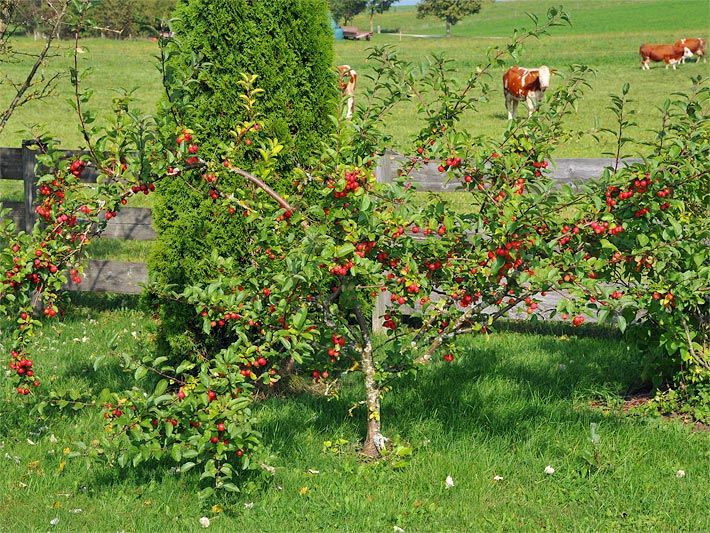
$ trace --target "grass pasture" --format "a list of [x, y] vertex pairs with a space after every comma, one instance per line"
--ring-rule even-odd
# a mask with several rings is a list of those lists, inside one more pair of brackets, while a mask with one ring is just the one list
[[[262, 430], [274, 453], [275, 476], [245, 484], [243, 493], [219, 503], [223, 510], [200, 506], [195, 497], [198, 476], [190, 473], [178, 478], [164, 464], [125, 472], [103, 462], [90, 467], [80, 458], [68, 458], [79, 440], [89, 444], [102, 437], [102, 419], [92, 409], [42, 420], [18, 407], [6, 382], [0, 385], [0, 531], [197, 531], [199, 517], [207, 515], [216, 531], [391, 531], [395, 525], [409, 531], [538, 530], [707, 530], [710, 526], [706, 505], [710, 484], [710, 436], [672, 421], [629, 415], [616, 408], [605, 411], [589, 407], [591, 400], [616, 398], [636, 388], [642, 360], [616, 339], [506, 332], [461, 341], [461, 353], [453, 365], [435, 364], [384, 399], [385, 433], [414, 449], [409, 465], [398, 469], [389, 464], [361, 463], [354, 449], [363, 435], [364, 415], [359, 409], [351, 419], [346, 412], [360, 397], [360, 382], [347, 382], [337, 400], [306, 394], [267, 400], [258, 406]], [[69, 316], [45, 329], [34, 346], [47, 381], [88, 390], [129, 386], [133, 378], [121, 372], [117, 362], [121, 354], [137, 352], [136, 338], [150, 333], [149, 322], [130, 298], [75, 296]], [[112, 344], [107, 360], [94, 372], [93, 361]], [[346, 440], [337, 452], [324, 449], [324, 441]], [[591, 444], [591, 424], [595, 424], [600, 443]], [[446, 490], [444, 480], [451, 474], [455, 486]], [[543, 472], [548, 464], [556, 470], [552, 476]], [[680, 468], [686, 477], [675, 477]]]
[[[656, 64], [650, 72], [642, 72], [639, 67], [638, 47], [642, 42], [671, 42], [683, 36], [707, 36], [710, 32], [710, 4], [704, 0], [570, 0], [563, 3], [572, 18], [573, 26], [553, 29], [549, 37], [527, 44], [517, 63], [530, 66], [545, 64], [564, 70], [568, 64], [586, 64], [598, 70], [597, 78], [591, 80], [593, 88], [569, 126], [587, 132], [602, 124], [608, 124], [611, 116], [606, 109], [609, 93], [618, 93], [625, 82], [630, 82], [639, 124], [638, 137], [648, 138], [644, 130], [658, 125], [655, 109], [670, 93], [688, 88], [690, 76], [710, 74], [709, 64], [688, 63], [674, 72]], [[375, 35], [372, 42], [341, 41], [336, 43], [336, 62], [349, 64], [358, 70], [365, 85], [369, 68], [365, 60], [370, 47], [387, 44], [396, 46], [401, 57], [417, 64], [433, 53], [442, 54], [449, 58], [462, 81], [483, 61], [487, 47], [505, 44], [514, 29], [531, 26], [526, 11], [543, 16], [549, 6], [560, 3], [547, 0], [518, 0], [487, 5], [479, 15], [467, 18], [455, 27], [452, 37], [423, 39], [386, 34]], [[82, 66], [94, 69], [86, 81], [87, 87], [95, 90], [92, 106], [99, 113], [107, 113], [120, 88], [134, 89], [137, 108], [147, 113], [153, 112], [162, 90], [155, 63], [156, 45], [148, 40], [121, 41], [88, 39], [81, 44], [88, 52], [80, 56]], [[29, 130], [47, 131], [71, 148], [81, 146], [77, 122], [67, 101], [71, 93], [70, 81], [66, 78], [60, 82], [55, 96], [41, 102], [34, 102], [19, 111], [0, 139], [1, 146], [18, 146]], [[505, 129], [506, 119], [500, 84], [501, 71], [492, 72], [490, 99], [477, 112], [466, 117], [467, 126], [478, 133], [498, 135]], [[383, 28], [401, 28], [406, 33], [435, 35], [443, 33], [442, 25], [435, 19], [417, 19], [413, 7], [400, 7], [376, 18]], [[403, 104], [387, 120], [386, 125], [393, 138], [393, 148], [405, 148], [409, 138], [421, 124], [414, 118], [414, 104]], [[588, 136], [562, 146], [558, 155], [562, 157], [591, 157], [600, 155], [610, 147], [606, 144], [596, 145]], [[67, 72], [71, 61], [71, 42], [61, 42], [58, 56], [49, 63], [46, 73]], [[3, 64], [3, 74], [16, 78], [26, 71], [27, 63]], [[29, 39], [20, 39], [16, 45], [21, 52], [35, 50], [39, 44]], [[8, 101], [11, 95], [4, 86], [0, 92], [0, 106]], [[369, 26], [366, 18], [360, 17], [353, 22], [363, 28]]]

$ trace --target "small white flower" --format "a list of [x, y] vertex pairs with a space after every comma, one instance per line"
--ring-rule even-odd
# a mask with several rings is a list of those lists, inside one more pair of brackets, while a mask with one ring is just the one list
[[204, 516], [199, 519], [200, 526], [204, 528], [208, 528], [210, 525], [210, 520], [208, 517]]
[[49, 438], [49, 442], [52, 444], [55, 444], [59, 441], [53, 433]]
[[684, 470], [680, 469], [676, 472], [676, 477], [681, 478], [685, 477], [686, 474]]
[[550, 475], [554, 474], [555, 470], [552, 466], [549, 465], [545, 468], [544, 472], [549, 475]]
[[254, 507], [254, 503], [252, 502], [248, 502], [244, 503], [244, 508], [247, 509], [252, 509]]
[[394, 533], [405, 533], [405, 530], [400, 527], [395, 525], [393, 528]]
[[504, 479], [503, 477], [499, 475], [495, 475], [493, 478], [494, 481], [499, 482], [497, 481], [502, 481]]
[[561, 371], [565, 371], [567, 367], [566, 366], [565, 364], [559, 364], [559, 370]]
[[54, 527], [59, 523], [59, 519], [60, 518], [56, 517], [51, 520], [50, 519], [50, 524], [53, 528]]
[[454, 487], [454, 481], [452, 477], [448, 475], [445, 481], [445, 485], [447, 489], [450, 488]]

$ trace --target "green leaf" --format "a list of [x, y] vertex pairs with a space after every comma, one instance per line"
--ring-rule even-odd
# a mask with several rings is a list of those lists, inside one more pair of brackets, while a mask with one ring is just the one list
[[171, 450], [171, 456], [175, 462], [180, 462], [182, 458], [181, 448], [179, 444], [174, 444]]
[[225, 483], [220, 487], [223, 489], [229, 492], [240, 492], [240, 490], [235, 484], [231, 483]]
[[196, 464], [195, 462], [185, 462], [180, 468], [180, 472], [183, 473], [187, 472], [197, 465]]
[[618, 326], [621, 332], [624, 333], [627, 327], [627, 320], [622, 315], [618, 315], [620, 316], [617, 316], [617, 320]]
[[167, 389], [168, 385], [168, 383], [167, 379], [161, 379], [156, 385], [154, 392], [154, 396], [160, 397]]
[[340, 258], [348, 255], [355, 251], [355, 246], [351, 243], [346, 243], [336, 249], [335, 255]]

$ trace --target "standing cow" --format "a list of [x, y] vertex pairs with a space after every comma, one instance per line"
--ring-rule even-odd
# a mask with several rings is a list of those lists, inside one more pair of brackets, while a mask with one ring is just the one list
[[675, 71], [677, 65], [681, 60], [692, 56], [692, 53], [688, 47], [665, 44], [643, 44], [639, 50], [641, 58], [641, 69], [650, 70], [649, 61], [660, 62], [662, 61], [666, 63], [666, 70], [670, 64]]
[[516, 116], [519, 101], [525, 101], [528, 109], [528, 119], [543, 99], [544, 93], [549, 86], [551, 76], [555, 71], [545, 66], [533, 69], [518, 67], [517, 65], [507, 70], [503, 77], [503, 84], [506, 108], [508, 112], [508, 119], [511, 120]]
[[[707, 43], [705, 39], [701, 38], [686, 38], [678, 40], [674, 44], [674, 46], [687, 48], [695, 55], [702, 58], [704, 63], [708, 62], [706, 56], [707, 47]], [[681, 63], [685, 62], [686, 57], [681, 58]]]
[[346, 118], [351, 119], [354, 113], [355, 103], [354, 93], [356, 89], [358, 73], [348, 65], [341, 65], [337, 67], [339, 74], [339, 86], [343, 97], [347, 97], [347, 105]]

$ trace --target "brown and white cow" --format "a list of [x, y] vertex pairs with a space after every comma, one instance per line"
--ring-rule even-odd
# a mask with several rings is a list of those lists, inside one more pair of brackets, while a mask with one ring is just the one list
[[[703, 62], [706, 63], [707, 61], [706, 55], [707, 49], [707, 43], [705, 39], [701, 38], [685, 38], [677, 41], [673, 44], [677, 47], [684, 47], [689, 49], [693, 54], [703, 58]], [[686, 57], [681, 58], [681, 63], [685, 62]]]
[[346, 118], [351, 119], [354, 113], [355, 103], [355, 98], [354, 98], [357, 82], [358, 73], [348, 65], [341, 65], [337, 67], [339, 74], [339, 86], [343, 97], [347, 97], [347, 105]]
[[659, 62], [664, 61], [667, 69], [670, 64], [675, 71], [677, 64], [684, 58], [692, 57], [692, 53], [688, 47], [665, 44], [643, 44], [639, 50], [641, 57], [642, 69], [650, 70], [649, 61]]
[[551, 75], [555, 72], [546, 66], [542, 66], [537, 68], [523, 68], [516, 65], [508, 69], [503, 76], [503, 84], [506, 108], [508, 112], [508, 119], [511, 120], [516, 116], [519, 101], [525, 101], [528, 109], [528, 118], [543, 99], [544, 93], [549, 86]]

